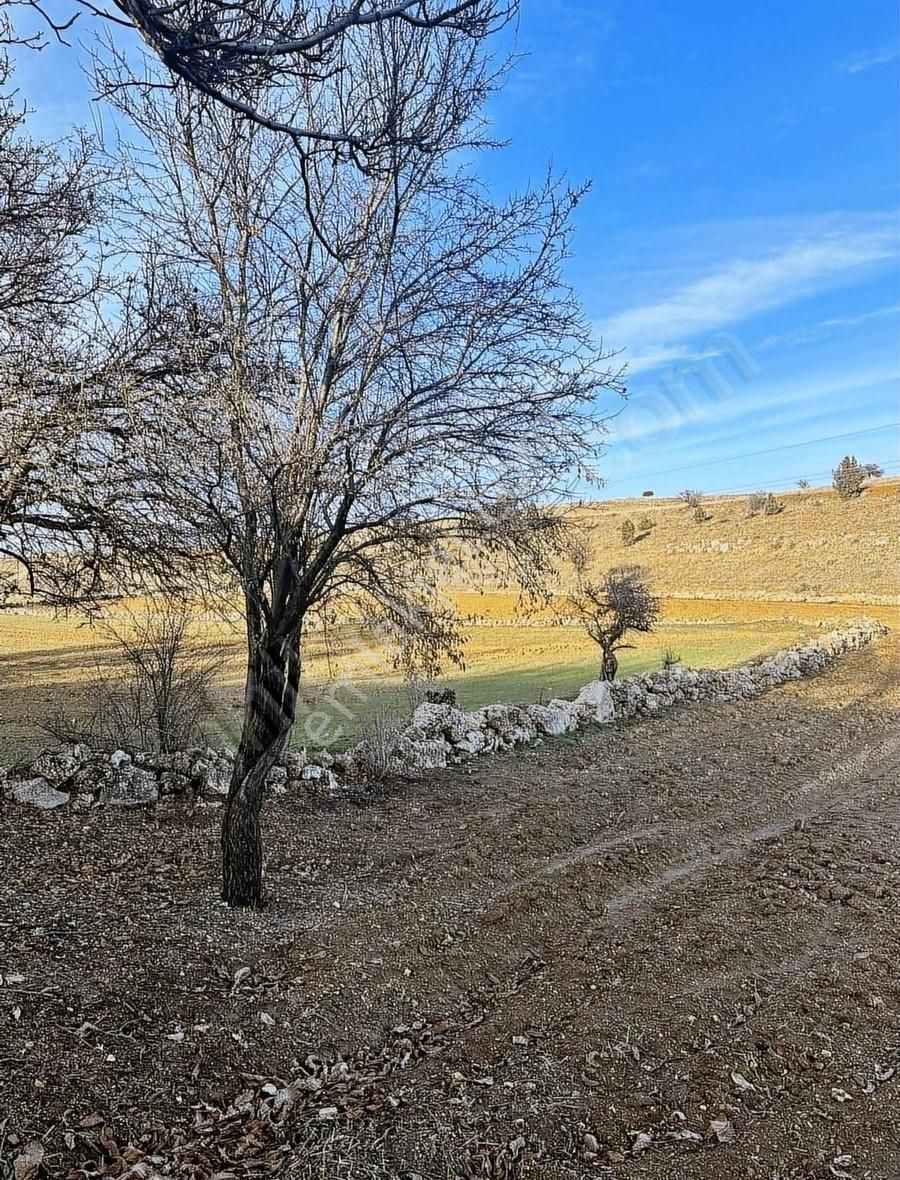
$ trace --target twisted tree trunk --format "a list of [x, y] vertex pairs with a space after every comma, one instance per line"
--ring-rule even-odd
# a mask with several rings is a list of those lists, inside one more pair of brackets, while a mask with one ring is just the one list
[[603, 654], [601, 668], [601, 679], [604, 681], [613, 681], [616, 677], [618, 666], [618, 661], [613, 649], [603, 649]]
[[261, 905], [264, 901], [260, 820], [266, 778], [284, 750], [295, 716], [300, 674], [300, 649], [299, 628], [292, 628], [287, 636], [273, 636], [248, 620], [249, 648], [242, 731], [224, 811], [221, 836], [223, 882], [222, 898], [231, 906]]

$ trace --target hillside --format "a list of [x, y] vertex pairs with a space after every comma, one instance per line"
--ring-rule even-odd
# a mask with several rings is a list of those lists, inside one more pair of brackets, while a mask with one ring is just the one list
[[[710, 519], [697, 523], [691, 509], [677, 499], [647, 498], [597, 502], [572, 510], [585, 531], [591, 573], [597, 573], [619, 564], [639, 564], [647, 569], [659, 594], [667, 600], [668, 617], [698, 617], [697, 608], [685, 603], [685, 613], [676, 605], [679, 599], [776, 603], [838, 604], [896, 607], [900, 588], [900, 480], [883, 480], [855, 500], [842, 501], [829, 487], [777, 494], [785, 509], [777, 515], [749, 517], [747, 495], [712, 496], [703, 500]], [[462, 611], [497, 620], [515, 612], [515, 595], [505, 593], [475, 594], [457, 583], [452, 592]], [[620, 530], [627, 519], [639, 529], [635, 544], [624, 546]], [[561, 573], [560, 590], [567, 590], [572, 575]], [[728, 612], [715, 611], [717, 617], [736, 617]], [[653, 527], [640, 530], [645, 518]]]

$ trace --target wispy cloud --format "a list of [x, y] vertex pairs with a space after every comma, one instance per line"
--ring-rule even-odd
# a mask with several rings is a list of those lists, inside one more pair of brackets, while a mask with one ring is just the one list
[[866, 72], [881, 65], [888, 64], [897, 60], [900, 55], [900, 45], [895, 44], [856, 53], [837, 63], [837, 69], [841, 72], [851, 74], [857, 74]]
[[[773, 382], [758, 379], [741, 388], [731, 388], [722, 396], [715, 396], [701, 389], [687, 399], [669, 398], [652, 389], [634, 397], [611, 427], [611, 444], [646, 442], [655, 437], [673, 438], [689, 428], [703, 427], [703, 436], [706, 443], [717, 436], [721, 440], [746, 433], [748, 419], [758, 425], [763, 414], [773, 411], [781, 425], [789, 423], [791, 407], [802, 407], [797, 420], [808, 421], [810, 403], [824, 405], [869, 391], [896, 386], [897, 370], [890, 365], [871, 365], [862, 370], [853, 369], [842, 372], [821, 372]], [[715, 434], [709, 429], [714, 426], [718, 428]]]
[[753, 352], [807, 343], [868, 323], [884, 319], [897, 319], [900, 315], [900, 304], [894, 304], [855, 315], [828, 318], [810, 326], [798, 328], [789, 332], [767, 336], [752, 345]]
[[706, 336], [811, 295], [860, 279], [871, 267], [897, 256], [895, 226], [881, 216], [868, 227], [850, 227], [797, 238], [756, 258], [734, 258], [660, 299], [617, 313], [602, 324], [604, 339], [613, 347], [624, 347], [632, 374], [686, 359], [708, 356]]

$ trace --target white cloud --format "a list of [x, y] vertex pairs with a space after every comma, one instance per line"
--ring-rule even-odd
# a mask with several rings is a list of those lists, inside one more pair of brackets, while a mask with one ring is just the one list
[[785, 333], [770, 335], [755, 343], [751, 348], [755, 352], [780, 347], [808, 343], [863, 324], [887, 318], [897, 318], [900, 314], [900, 304], [895, 304], [855, 315], [830, 318], [809, 326], [799, 328]]
[[[875, 365], [861, 371], [808, 373], [792, 380], [770, 383], [758, 379], [738, 390], [728, 386], [720, 392], [703, 388], [669, 391], [663, 386], [646, 390], [629, 401], [618, 419], [610, 423], [611, 445], [641, 442], [660, 435], [671, 437], [687, 427], [718, 425], [721, 437], [728, 437], [734, 431], [736, 438], [746, 433], [746, 417], [751, 414], [756, 426], [765, 412], [775, 411], [783, 425], [789, 421], [788, 408], [807, 406], [811, 401], [820, 405], [842, 403], [845, 399], [896, 383], [898, 376], [895, 366]], [[805, 409], [799, 419], [808, 419], [810, 413]], [[741, 426], [727, 425], [743, 421]], [[705, 432], [704, 438], [715, 437]]]
[[757, 258], [735, 258], [656, 301], [633, 307], [603, 322], [603, 337], [612, 347], [623, 348], [632, 374], [681, 360], [707, 355], [713, 343], [705, 344], [703, 337], [810, 295], [860, 279], [873, 266], [897, 256], [896, 231], [886, 217], [876, 217], [869, 226], [834, 228], [797, 238]]
[[837, 64], [837, 69], [842, 72], [850, 74], [856, 74], [865, 72], [880, 65], [888, 64], [898, 59], [900, 55], [900, 46], [895, 44], [857, 53], [843, 60]]

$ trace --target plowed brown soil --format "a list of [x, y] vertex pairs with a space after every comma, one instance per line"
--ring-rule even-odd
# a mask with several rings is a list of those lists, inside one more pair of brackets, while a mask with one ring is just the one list
[[[900, 641], [894, 636], [846, 658], [819, 679], [780, 688], [746, 706], [690, 708], [386, 788], [379, 796], [334, 804], [293, 796], [270, 800], [266, 813], [270, 905], [260, 913], [232, 913], [217, 903], [217, 814], [173, 803], [147, 813], [35, 814], [4, 803], [0, 820], [0, 1154], [9, 1177], [29, 1142], [41, 1143], [43, 1176], [220, 1177], [281, 1175], [298, 1178], [615, 1177], [624, 1180], [898, 1180], [900, 1166]], [[296, 1081], [291, 1106], [273, 1114], [274, 1093]]]

